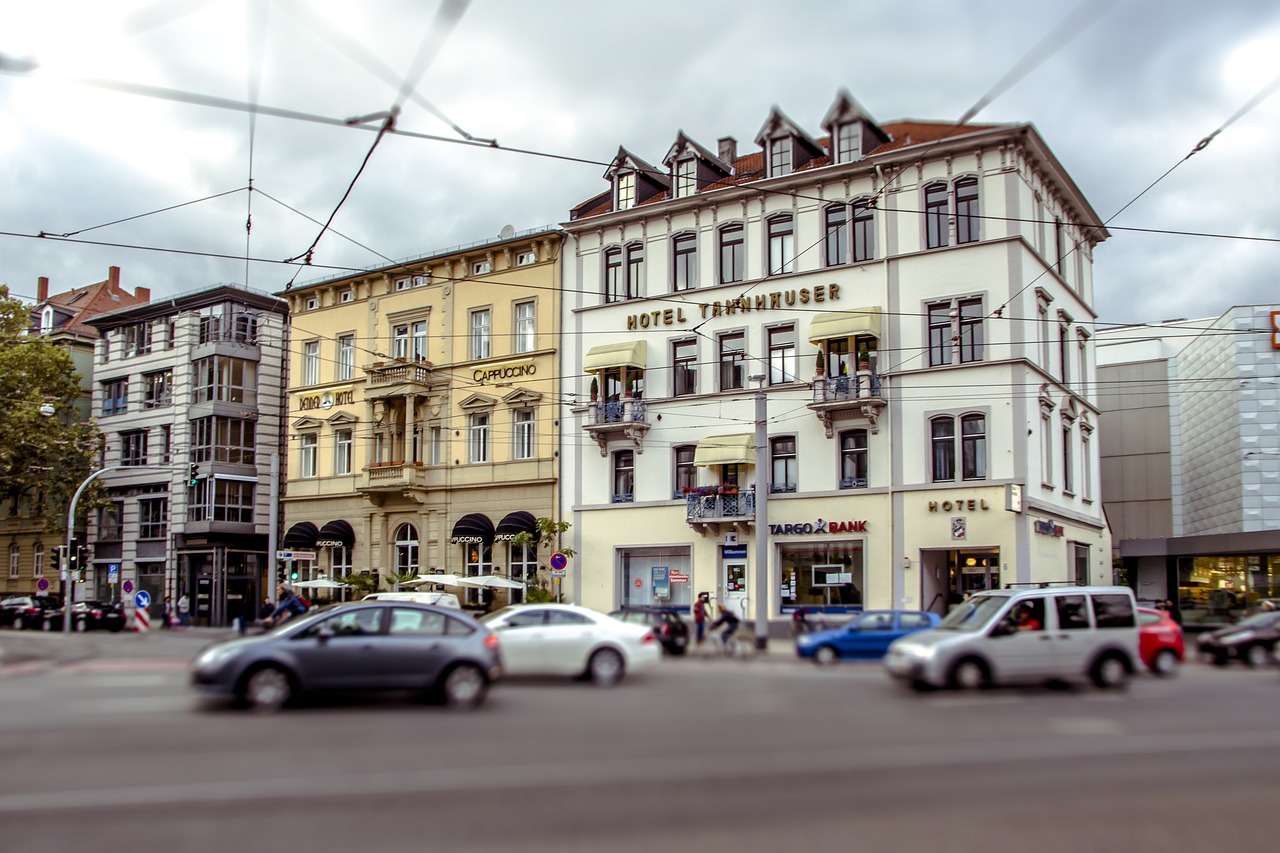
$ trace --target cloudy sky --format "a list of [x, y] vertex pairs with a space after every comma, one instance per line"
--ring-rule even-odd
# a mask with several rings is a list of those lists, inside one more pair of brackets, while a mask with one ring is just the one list
[[[10, 67], [34, 59], [36, 71], [0, 74], [0, 277], [18, 295], [34, 298], [37, 276], [50, 276], [55, 292], [103, 279], [110, 265], [122, 266], [125, 287], [147, 286], [156, 297], [232, 280], [265, 291], [351, 269], [494, 237], [505, 224], [523, 229], [564, 221], [570, 207], [607, 187], [601, 175], [619, 145], [658, 163], [680, 129], [713, 149], [718, 136], [733, 135], [745, 151], [774, 103], [813, 134], [839, 88], [847, 88], [881, 122], [905, 118], [954, 120], [988, 94], [1077, 6], [1020, 0], [795, 2], [515, 0], [332, 0], [45, 0], [0, 4], [0, 50]], [[1033, 122], [1103, 218], [1109, 218], [1280, 77], [1280, 6], [1272, 0], [1086, 2], [1082, 30], [1033, 52], [1044, 61], [994, 97], [977, 121]], [[1113, 236], [1096, 252], [1097, 309], [1109, 324], [1217, 315], [1232, 305], [1277, 302], [1280, 224], [1280, 92], [1252, 107], [1112, 223]], [[397, 129], [457, 140], [460, 131], [515, 148], [589, 161], [581, 162], [403, 136], [383, 137], [306, 269], [273, 263], [305, 252], [357, 173], [377, 135], [367, 130], [141, 96], [139, 86], [341, 121], [403, 105]], [[1121, 228], [1272, 238], [1273, 242], [1128, 231]], [[31, 238], [42, 232], [132, 248]], [[104, 89], [102, 81], [132, 84], [134, 93]], [[407, 98], [399, 93], [407, 76], [417, 83]]]

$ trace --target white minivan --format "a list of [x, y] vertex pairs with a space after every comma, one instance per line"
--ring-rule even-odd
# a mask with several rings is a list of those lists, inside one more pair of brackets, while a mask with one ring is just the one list
[[902, 637], [891, 644], [883, 663], [890, 675], [921, 689], [936, 687], [974, 688], [996, 684], [1075, 680], [1086, 676], [1099, 687], [1111, 688], [1124, 686], [1140, 660], [1135, 598], [1132, 589], [1115, 586], [1042, 586], [1034, 588], [995, 590], [976, 595], [953, 608], [936, 628]]

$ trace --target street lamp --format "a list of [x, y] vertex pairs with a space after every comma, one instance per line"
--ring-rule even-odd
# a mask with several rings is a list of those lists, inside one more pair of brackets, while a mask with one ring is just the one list
[[755, 595], [756, 601], [755, 628], [757, 649], [766, 650], [768, 642], [768, 623], [770, 578], [768, 555], [767, 498], [769, 491], [766, 473], [767, 457], [767, 405], [765, 391], [765, 373], [753, 373], [747, 378], [757, 384], [755, 399], [755, 457], [756, 477], [755, 511], [756, 553], [755, 557], [756, 573]]

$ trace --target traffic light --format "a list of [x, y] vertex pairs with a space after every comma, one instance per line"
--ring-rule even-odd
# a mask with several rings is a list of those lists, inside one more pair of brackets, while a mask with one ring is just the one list
[[284, 567], [281, 564], [277, 569], [277, 583], [284, 583], [286, 579], [286, 575]]
[[193, 462], [189, 466], [189, 485], [193, 487], [197, 485], [197, 480], [199, 473], [199, 465]]
[[299, 577], [299, 572], [295, 570], [290, 573], [290, 581], [297, 581]]
[[68, 571], [73, 573], [79, 570], [81, 566], [80, 559], [82, 548], [78, 540], [73, 538], [71, 541], [68, 553]]

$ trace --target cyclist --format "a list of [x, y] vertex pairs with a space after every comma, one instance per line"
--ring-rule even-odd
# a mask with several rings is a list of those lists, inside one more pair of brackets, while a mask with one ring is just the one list
[[717, 604], [717, 618], [708, 628], [708, 632], [712, 633], [721, 625], [727, 626], [719, 639], [727, 652], [730, 648], [730, 639], [739, 627], [740, 621], [736, 615], [723, 604]]
[[305, 614], [308, 608], [294, 592], [284, 585], [280, 585], [277, 590], [279, 604], [272, 613], [263, 620], [265, 627], [270, 628], [275, 627], [292, 617]]

